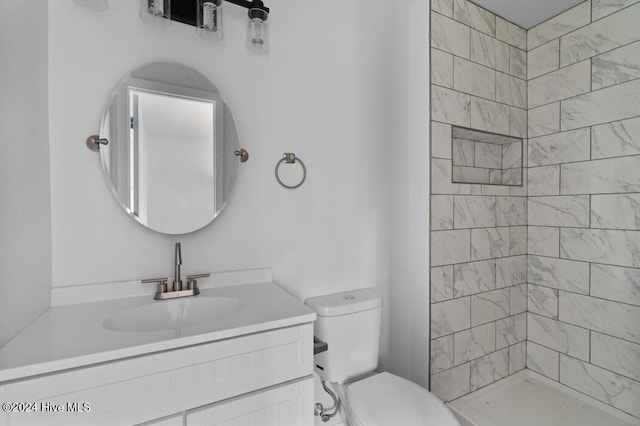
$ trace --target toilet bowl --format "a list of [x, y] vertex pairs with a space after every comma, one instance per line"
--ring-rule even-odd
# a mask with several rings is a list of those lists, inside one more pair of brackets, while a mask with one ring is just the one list
[[314, 327], [314, 334], [328, 344], [328, 350], [314, 356], [315, 371], [322, 379], [332, 384], [341, 401], [343, 420], [349, 426], [421, 426], [425, 425], [442, 426], [460, 426], [452, 412], [439, 399], [424, 388], [410, 381], [387, 372], [373, 373], [377, 366], [382, 302], [381, 296], [372, 288], [307, 299], [305, 303], [317, 312], [317, 317]]
[[345, 412], [350, 426], [387, 426], [396, 425], [411, 426], [416, 425], [451, 426], [460, 426], [452, 412], [434, 395], [419, 385], [387, 372], [383, 372], [353, 383], [345, 387]]

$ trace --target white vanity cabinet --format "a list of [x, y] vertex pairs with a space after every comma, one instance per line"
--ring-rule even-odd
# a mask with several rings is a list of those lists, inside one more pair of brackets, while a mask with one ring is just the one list
[[[167, 425], [230, 425], [239, 421], [243, 424], [309, 426], [313, 425], [313, 331], [311, 321], [302, 324], [103, 363], [4, 383], [0, 387], [0, 395], [5, 395], [5, 401], [20, 402], [35, 402], [40, 410], [36, 412], [0, 414], [0, 425], [37, 425], [41, 424], [62, 425], [121, 425], [144, 424]], [[68, 403], [89, 403], [90, 412], [70, 412]], [[61, 411], [42, 411], [61, 407]]]

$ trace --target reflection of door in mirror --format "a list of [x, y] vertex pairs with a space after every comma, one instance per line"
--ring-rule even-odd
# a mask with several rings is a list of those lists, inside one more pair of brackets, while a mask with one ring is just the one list
[[127, 89], [129, 120], [128, 204], [131, 211], [152, 228], [161, 232], [183, 227], [197, 229], [208, 224], [222, 202], [222, 182], [215, 177], [221, 175], [222, 162], [214, 160], [222, 157], [222, 144], [219, 136], [222, 131], [221, 106], [209, 93], [202, 97], [182, 96], [178, 88], [173, 87], [169, 90], [159, 90], [158, 83], [153, 83], [154, 91], [142, 87], [150, 84], [129, 85]]

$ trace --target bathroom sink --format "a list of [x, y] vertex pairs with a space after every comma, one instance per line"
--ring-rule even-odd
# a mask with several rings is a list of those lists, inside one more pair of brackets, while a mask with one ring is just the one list
[[239, 299], [224, 297], [206, 297], [201, 295], [193, 297], [155, 302], [115, 313], [103, 322], [103, 327], [109, 330], [131, 332], [144, 332], [170, 330], [184, 328], [210, 322], [227, 316], [241, 309], [242, 305]]

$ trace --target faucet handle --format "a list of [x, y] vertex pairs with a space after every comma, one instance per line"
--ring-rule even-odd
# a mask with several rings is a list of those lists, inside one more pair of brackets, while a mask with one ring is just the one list
[[194, 291], [194, 294], [199, 294], [199, 291], [197, 287], [197, 279], [202, 278], [209, 277], [211, 273], [203, 273], [205, 274], [188, 275], [187, 278], [187, 288]]
[[157, 288], [157, 294], [167, 293], [167, 284], [168, 278], [164, 277], [166, 278], [160, 278], [142, 279], [141, 282], [142, 284], [153, 283], [157, 283], [158, 287]]

